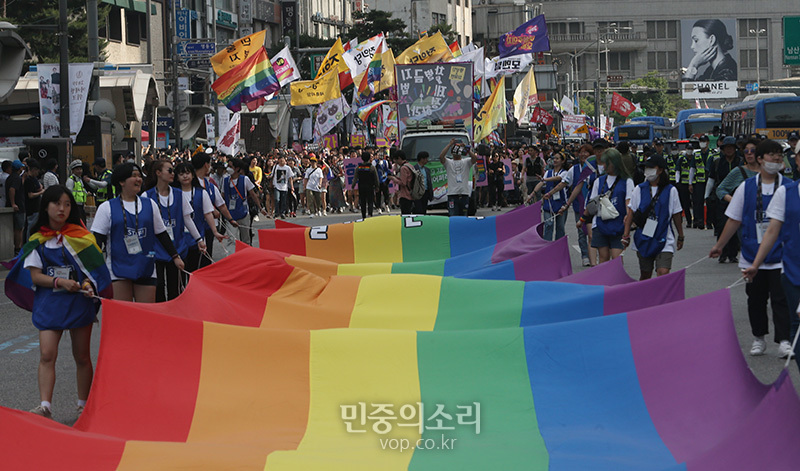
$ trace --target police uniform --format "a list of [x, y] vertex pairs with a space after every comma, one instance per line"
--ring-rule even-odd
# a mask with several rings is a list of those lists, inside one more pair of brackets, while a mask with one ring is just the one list
[[694, 166], [694, 155], [690, 153], [683, 153], [674, 157], [675, 165], [675, 172], [670, 173], [675, 174], [678, 180], [676, 186], [678, 190], [680, 202], [686, 219], [686, 224], [687, 228], [693, 227], [692, 206], [692, 193], [689, 189], [692, 184], [692, 169]]

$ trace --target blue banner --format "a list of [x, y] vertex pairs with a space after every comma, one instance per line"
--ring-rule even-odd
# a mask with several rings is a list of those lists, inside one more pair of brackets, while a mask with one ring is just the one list
[[525, 23], [513, 31], [505, 34], [500, 37], [499, 46], [500, 58], [505, 57], [536, 52], [544, 52], [550, 50], [550, 46], [546, 23], [544, 15], [540, 15]]

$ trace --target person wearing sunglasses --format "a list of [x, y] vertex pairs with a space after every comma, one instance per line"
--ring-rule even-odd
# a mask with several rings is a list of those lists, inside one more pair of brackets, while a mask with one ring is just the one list
[[[152, 174], [155, 180], [155, 185], [148, 189], [145, 193], [156, 205], [167, 232], [181, 259], [186, 259], [188, 252], [189, 246], [183, 232], [187, 229], [201, 252], [206, 250], [206, 245], [192, 218], [193, 209], [189, 201], [183, 197], [182, 189], [171, 186], [175, 178], [174, 170], [172, 162], [165, 160], [157, 160], [152, 167]], [[172, 258], [161, 245], [155, 244], [156, 285], [156, 302], [162, 302], [176, 298], [180, 293], [182, 274], [176, 265], [172, 262]]]

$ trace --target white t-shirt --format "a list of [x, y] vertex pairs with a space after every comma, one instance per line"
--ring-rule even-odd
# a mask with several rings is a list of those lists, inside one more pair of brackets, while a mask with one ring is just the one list
[[[726, 217], [742, 222], [744, 215], [743, 215], [745, 192], [745, 182], [742, 182], [736, 189], [725, 213]], [[774, 184], [762, 185], [762, 195], [772, 195], [775, 190], [775, 185], [780, 185], [782, 180], [777, 180]], [[740, 252], [739, 263], [739, 267], [744, 269], [752, 267], [752, 261], [747, 261]], [[764, 263], [759, 267], [762, 269], [778, 269], [782, 268], [782, 262], [772, 264]], [[757, 176], [759, 182], [761, 176]], [[785, 200], [785, 190], [784, 192], [784, 202]], [[778, 178], [782, 178], [779, 174]]]
[[[629, 178], [626, 181], [626, 205], [629, 204], [635, 187], [633, 180]], [[601, 185], [598, 177], [598, 179], [594, 181], [589, 198], [590, 200], [598, 195], [598, 190]], [[617, 178], [617, 176], [607, 175], [607, 186], [610, 190]], [[593, 218], [592, 227], [595, 228], [597, 227], [597, 217]]]
[[[200, 184], [205, 191], [207, 183], [213, 184], [217, 187], [214, 192], [214, 201], [212, 202], [214, 207], [219, 207], [225, 204], [224, 198], [223, 198], [221, 193], [222, 177], [219, 178], [219, 182], [216, 182], [216, 174], [209, 178], [212, 180], [199, 179]], [[208, 193], [208, 191], [205, 192]]]
[[[145, 210], [147, 204], [150, 204], [153, 215], [154, 233], [159, 234], [166, 231], [161, 215], [159, 213], [156, 203], [148, 198], [144, 198], [137, 196], [137, 201], [123, 201], [124, 210], [132, 214], [136, 214], [137, 204], [140, 211]], [[109, 236], [111, 232], [111, 208], [110, 204], [118, 204], [117, 199], [113, 199], [102, 203], [97, 209], [92, 225], [91, 231], [99, 234]], [[106, 264], [111, 275], [111, 280], [120, 280], [120, 277], [115, 276], [111, 262], [112, 252], [112, 246], [114, 242], [112, 237], [108, 237], [106, 241]], [[151, 276], [156, 277], [155, 267]]]
[[[41, 269], [43, 268], [43, 262], [37, 250], [33, 250], [26, 258], [24, 263], [23, 268], [28, 268], [33, 267]], [[45, 242], [45, 248], [52, 249], [57, 249], [63, 246], [63, 238], [59, 236], [57, 237], [53, 237], [49, 239]]]
[[9, 174], [0, 170], [0, 207], [6, 207], [6, 191], [5, 184]]
[[202, 210], [204, 215], [210, 213], [214, 212], [214, 207], [209, 196], [207, 192], [200, 188], [193, 188], [190, 190], [183, 190], [183, 194], [184, 198], [189, 204], [193, 212], [193, 208], [191, 206], [193, 198], [193, 193], [197, 191], [202, 192]]
[[[670, 222], [665, 245], [661, 252], [669, 252], [673, 253], [677, 250], [677, 246], [671, 221], [671, 216], [682, 212], [682, 207], [677, 189], [673, 186], [670, 190], [669, 199], [668, 211], [670, 215]], [[641, 187], [635, 186], [628, 205], [631, 210], [635, 212], [639, 207], [641, 203]], [[655, 197], [659, 187], [650, 186], [651, 194], [651, 198]], [[632, 237], [631, 244], [636, 251], [635, 241]]]
[[[776, 191], [768, 207], [767, 206], [766, 216], [771, 219], [776, 219], [782, 222], [785, 222], [786, 188], [785, 186], [781, 186]], [[798, 186], [798, 191], [800, 194], [800, 186]]]
[[445, 158], [444, 165], [447, 175], [447, 192], [448, 196], [453, 195], [470, 195], [470, 171], [472, 163], [471, 159], [465, 158], [458, 160]]
[[321, 185], [320, 185], [323, 175], [321, 168], [311, 167], [306, 170], [304, 178], [307, 179], [306, 189], [317, 192], [321, 192]]
[[287, 165], [282, 166], [276, 165], [273, 171], [273, 183], [276, 190], [283, 191], [288, 191], [288, 180], [294, 177], [294, 173], [291, 167]]

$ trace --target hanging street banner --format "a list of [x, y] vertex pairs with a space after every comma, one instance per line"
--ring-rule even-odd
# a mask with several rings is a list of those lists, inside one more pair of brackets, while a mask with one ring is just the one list
[[586, 118], [582, 115], [567, 115], [562, 118], [563, 131], [565, 135], [574, 135], [583, 134], [579, 132], [580, 128], [584, 127], [586, 123]]
[[683, 73], [681, 87], [683, 99], [704, 99], [736, 98], [739, 96], [738, 87], [739, 52], [735, 38], [738, 38], [735, 18], [723, 19], [685, 19], [680, 21], [681, 29], [681, 69]]
[[462, 122], [468, 134], [472, 134], [473, 73], [471, 63], [438, 63], [435, 64], [396, 65], [396, 79], [398, 87], [397, 111], [400, 123], [400, 134], [402, 135], [408, 126]]
[[[60, 90], [60, 64], [39, 64], [37, 69], [39, 88], [40, 128], [42, 138], [60, 137], [60, 105], [63, 95]], [[69, 64], [69, 82], [70, 86], [67, 98], [69, 102], [70, 136], [74, 142], [83, 125], [87, 100], [93, 67], [92, 63]]]
[[539, 15], [510, 32], [502, 35], [499, 40], [498, 47], [499, 47], [500, 57], [505, 57], [536, 52], [545, 52], [550, 51], [550, 45], [545, 17], [544, 15]]

